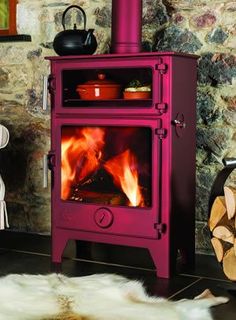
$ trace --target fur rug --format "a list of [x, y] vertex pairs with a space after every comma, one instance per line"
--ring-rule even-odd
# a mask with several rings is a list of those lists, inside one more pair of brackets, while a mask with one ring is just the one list
[[38, 275], [19, 275], [13, 274], [8, 276], [0, 278], [0, 320], [145, 320], [208, 320], [212, 319], [209, 308], [218, 304], [225, 303], [229, 300], [224, 297], [215, 297], [207, 292], [193, 300], [168, 301], [167, 299], [148, 296], [142, 284], [137, 281], [132, 281], [120, 276], [109, 274], [100, 274], [82, 277], [69, 278], [60, 274]]

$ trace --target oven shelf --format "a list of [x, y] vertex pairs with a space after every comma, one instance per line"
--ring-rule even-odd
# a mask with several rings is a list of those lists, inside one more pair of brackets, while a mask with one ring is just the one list
[[65, 107], [79, 107], [77, 108], [86, 107], [100, 107], [102, 106], [104, 108], [109, 107], [117, 107], [117, 106], [126, 108], [131, 107], [135, 108], [140, 107], [151, 107], [152, 105], [152, 99], [139, 99], [141, 100], [135, 99], [121, 99], [101, 100], [92, 100], [72, 99], [65, 99], [63, 105]]

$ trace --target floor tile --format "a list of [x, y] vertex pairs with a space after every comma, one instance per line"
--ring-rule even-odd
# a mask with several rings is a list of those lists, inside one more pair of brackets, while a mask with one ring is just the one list
[[225, 276], [221, 266], [214, 255], [210, 256], [211, 255], [196, 255], [196, 258], [195, 269], [190, 271], [184, 272], [182, 273], [185, 274], [194, 275], [199, 277], [214, 278], [218, 279], [227, 280], [226, 276]]
[[3, 248], [5, 247], [9, 249], [13, 249], [31, 252], [50, 254], [50, 237], [46, 235], [36, 234], [17, 232], [13, 232], [5, 230], [4, 230], [0, 232], [0, 247]]
[[[157, 278], [155, 271], [145, 269], [115, 265], [110, 265], [105, 263], [89, 262], [89, 261], [64, 258], [62, 264], [61, 272], [68, 276], [81, 276], [90, 275], [96, 273], [113, 273], [125, 276], [126, 278], [142, 281], [148, 293], [157, 296], [168, 297], [194, 283], [197, 278], [189, 276], [176, 276], [169, 280], [165, 279]], [[2, 250], [0, 253], [0, 275], [4, 275], [12, 273], [46, 274], [51, 272], [50, 256], [48, 255], [30, 253], [10, 250]]]
[[[236, 320], [236, 297], [229, 293], [228, 288], [232, 288], [233, 283], [229, 283], [221, 280], [213, 280], [204, 278], [199, 281], [191, 286], [183, 290], [177, 294], [171, 297], [174, 301], [175, 300], [186, 298], [191, 299], [198, 295], [206, 289], [210, 289], [211, 292], [216, 296], [226, 296], [230, 299], [228, 303], [217, 306], [212, 308], [212, 313], [215, 320], [223, 320], [221, 319], [230, 320]], [[236, 290], [236, 283], [235, 288]]]
[[167, 297], [192, 284], [196, 281], [197, 277], [185, 276], [176, 276], [171, 279], [165, 279], [157, 278], [155, 271], [144, 269], [131, 267], [127, 267], [121, 266], [102, 263], [94, 263], [77, 260], [64, 259], [62, 265], [62, 272], [68, 275], [75, 275], [79, 276], [92, 274], [95, 273], [113, 273], [117, 274], [122, 275], [130, 279], [142, 281], [146, 289], [149, 294], [158, 296]]
[[9, 251], [2, 252], [0, 255], [0, 274], [1, 276], [6, 275], [12, 273], [16, 273], [20, 274], [24, 273], [33, 274], [46, 274], [50, 272], [50, 256], [31, 254], [26, 253], [7, 250]]

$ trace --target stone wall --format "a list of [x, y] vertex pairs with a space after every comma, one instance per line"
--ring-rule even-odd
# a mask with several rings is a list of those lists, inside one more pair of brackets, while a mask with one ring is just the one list
[[[49, 71], [49, 66], [43, 57], [55, 54], [52, 48], [52, 42], [55, 34], [62, 30], [61, 23], [61, 16], [67, 5], [76, 4], [82, 6], [86, 12], [88, 19], [87, 27], [95, 29], [99, 45], [96, 53], [109, 53], [111, 18], [111, 0], [18, 0], [17, 33], [32, 35], [32, 42], [22, 42], [0, 43], [0, 113], [1, 123], [8, 127], [11, 137], [8, 147], [0, 152], [0, 166], [2, 175], [6, 183], [6, 194], [11, 230], [41, 233], [50, 233], [50, 191], [42, 188], [42, 157], [50, 148], [50, 113], [42, 110], [42, 79]], [[207, 225], [207, 206], [210, 188], [216, 174], [222, 167], [222, 161], [224, 157], [236, 156], [236, 99], [235, 92], [236, 58], [235, 54], [236, 42], [236, 2], [232, 0], [143, 0], [143, 47], [145, 51], [170, 50], [200, 54], [198, 76], [197, 115], [198, 119], [197, 132], [197, 174], [196, 235], [198, 251], [211, 252]], [[75, 17], [81, 22], [81, 18], [73, 13], [67, 17], [68, 27]], [[235, 184], [235, 177], [231, 177], [231, 183]]]

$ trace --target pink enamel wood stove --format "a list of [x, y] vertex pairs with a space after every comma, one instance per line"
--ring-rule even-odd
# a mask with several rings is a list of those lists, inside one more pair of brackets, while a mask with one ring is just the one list
[[[61, 264], [63, 250], [69, 239], [147, 248], [154, 262], [159, 277], [169, 278], [175, 267], [177, 254], [181, 254], [184, 263], [193, 264], [194, 258], [195, 217], [194, 213], [195, 203], [195, 108], [196, 86], [196, 56], [170, 52], [154, 53], [115, 54], [87, 56], [49, 57], [51, 64], [51, 72], [49, 80], [49, 90], [51, 94], [51, 150], [48, 156], [48, 161], [52, 174], [52, 263]], [[151, 98], [140, 100], [124, 99], [122, 93], [117, 99], [103, 100], [82, 100], [76, 90], [77, 86], [97, 77], [98, 72], [105, 73], [107, 78], [121, 85], [122, 89], [132, 80], [137, 79], [151, 86]]]

